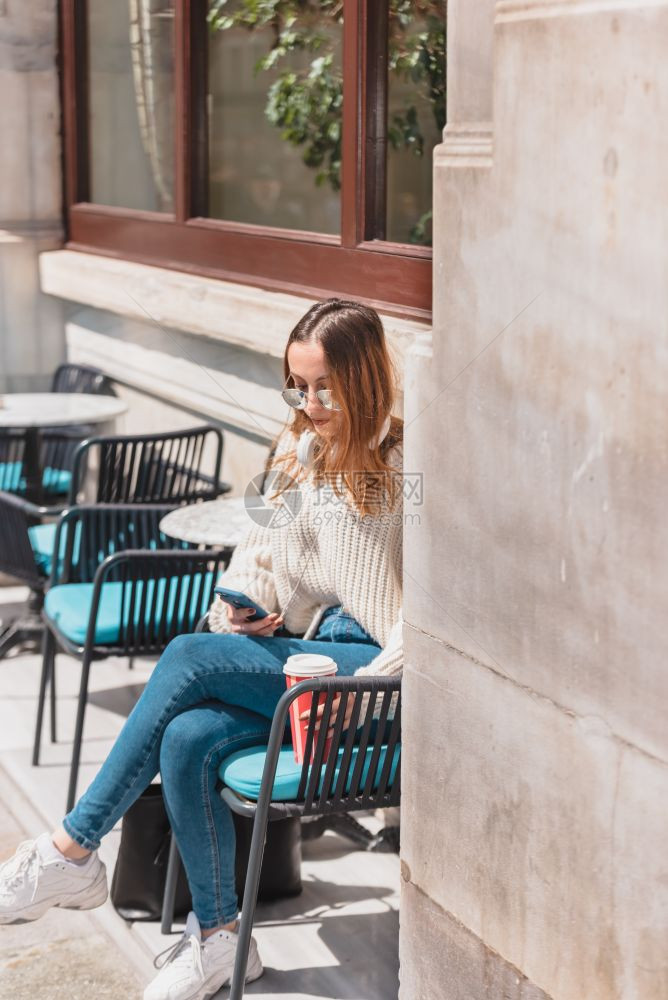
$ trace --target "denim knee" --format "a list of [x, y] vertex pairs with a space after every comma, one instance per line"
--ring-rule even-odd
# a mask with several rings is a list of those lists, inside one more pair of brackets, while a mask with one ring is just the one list
[[171, 640], [160, 657], [159, 664], [170, 663], [176, 661], [183, 660], [183, 658], [189, 657], [191, 653], [194, 636], [190, 634], [180, 634]]
[[192, 678], [205, 666], [206, 658], [202, 656], [202, 640], [209, 637], [203, 635], [183, 634], [177, 636], [168, 644], [157, 663], [149, 682], [160, 683], [169, 683], [173, 682], [179, 687], [188, 674]]
[[174, 717], [167, 725], [163, 733], [160, 750], [160, 770], [163, 777], [172, 778], [186, 777], [190, 775], [193, 764], [200, 768], [211, 746], [211, 737], [208, 731], [200, 729], [193, 724], [190, 713], [186, 711]]

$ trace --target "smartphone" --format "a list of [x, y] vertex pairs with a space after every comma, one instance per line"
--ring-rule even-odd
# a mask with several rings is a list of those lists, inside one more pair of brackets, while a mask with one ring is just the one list
[[236, 609], [251, 608], [255, 609], [255, 614], [249, 617], [247, 621], [256, 621], [268, 616], [268, 612], [247, 596], [241, 592], [220, 586], [216, 586], [214, 589], [224, 602], [231, 605]]

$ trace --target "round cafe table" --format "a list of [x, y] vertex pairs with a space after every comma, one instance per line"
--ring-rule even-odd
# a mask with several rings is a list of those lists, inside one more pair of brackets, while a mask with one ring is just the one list
[[161, 519], [159, 527], [169, 537], [194, 544], [233, 549], [253, 523], [250, 517], [243, 498], [224, 498], [180, 507], [170, 512]]
[[0, 395], [0, 429], [25, 430], [25, 448], [23, 460], [23, 472], [26, 482], [26, 498], [38, 504], [43, 500], [43, 490], [39, 435], [44, 428], [107, 422], [127, 411], [127, 404], [117, 397], [82, 393], [11, 393]]

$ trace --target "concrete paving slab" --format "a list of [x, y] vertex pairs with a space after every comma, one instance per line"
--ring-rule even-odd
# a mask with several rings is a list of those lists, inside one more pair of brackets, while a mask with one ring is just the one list
[[[34, 923], [12, 926], [0, 926], [0, 996], [8, 1000], [89, 1000], [93, 997], [97, 1000], [133, 1000], [142, 996], [140, 977], [123, 953], [100, 928], [91, 914], [72, 911], [53, 910]], [[5, 806], [0, 814], [0, 862], [12, 855], [17, 843], [27, 838], [28, 833]]]

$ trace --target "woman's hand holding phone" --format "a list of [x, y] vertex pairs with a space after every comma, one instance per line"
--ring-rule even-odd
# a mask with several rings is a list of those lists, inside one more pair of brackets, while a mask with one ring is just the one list
[[228, 622], [231, 632], [260, 636], [272, 636], [275, 630], [283, 625], [283, 617], [277, 613], [272, 613], [255, 621], [248, 621], [257, 611], [253, 608], [247, 608], [237, 609], [230, 604], [226, 604]]

